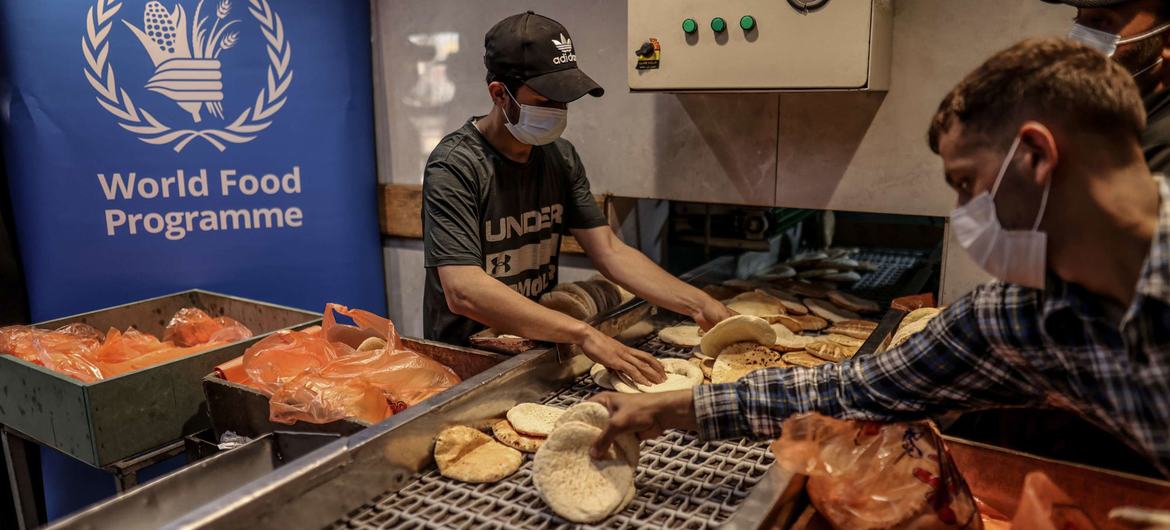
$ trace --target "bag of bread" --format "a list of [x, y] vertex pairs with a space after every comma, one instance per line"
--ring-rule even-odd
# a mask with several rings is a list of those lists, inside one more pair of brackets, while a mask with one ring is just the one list
[[931, 422], [884, 424], [870, 422], [838, 420], [815, 414], [793, 416], [784, 422], [781, 438], [771, 445], [779, 466], [787, 470], [808, 476], [807, 490], [814, 507], [838, 530], [867, 530], [890, 529], [923, 530], [982, 529], [982, 522], [970, 491], [946, 450], [942, 438]]
[[253, 336], [252, 331], [239, 322], [231, 318], [224, 316], [214, 318], [198, 308], [188, 307], [181, 309], [172, 316], [164, 331], [164, 341], [169, 341], [180, 347], [188, 347], [211, 343], [228, 343], [246, 339]]

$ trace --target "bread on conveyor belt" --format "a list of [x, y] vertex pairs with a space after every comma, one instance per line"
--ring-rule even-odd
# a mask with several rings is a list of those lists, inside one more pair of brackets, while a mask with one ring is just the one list
[[797, 274], [797, 278], [802, 279], [812, 279], [821, 278], [837, 274], [843, 272], [836, 269], [820, 268], [815, 269], [811, 269], [803, 271]]
[[658, 337], [661, 342], [671, 345], [683, 347], [694, 347], [699, 345], [701, 340], [701, 330], [699, 326], [694, 324], [682, 324], [665, 328], [659, 331]]
[[783, 304], [786, 314], [795, 315], [803, 315], [808, 314], [809, 310], [800, 300], [798, 297], [791, 293], [779, 289], [767, 287], [762, 287], [760, 291], [772, 296], [779, 300]]
[[782, 361], [782, 354], [775, 352], [769, 347], [752, 342], [739, 342], [731, 345], [723, 349], [716, 359], [712, 371], [711, 379], [713, 384], [734, 382], [747, 374], [760, 369], [776, 367], [782, 368], [788, 365]]
[[796, 269], [808, 268], [818, 264], [825, 259], [829, 259], [828, 253], [816, 251], [799, 254], [787, 261], [786, 264]]
[[771, 349], [781, 352], [803, 351], [816, 337], [800, 335], [797, 334], [781, 324], [771, 324], [777, 333], [777, 339]]
[[701, 369], [684, 360], [678, 359], [660, 359], [666, 373], [666, 380], [661, 383], [648, 385], [636, 384], [636, 389], [644, 393], [654, 393], [688, 389], [702, 384], [704, 378]]
[[573, 523], [597, 523], [622, 510], [633, 498], [635, 491], [634, 477], [639, 456], [639, 443], [629, 434], [618, 436], [608, 453], [595, 460], [589, 454], [591, 447], [606, 425], [598, 425], [598, 417], [602, 414], [608, 423], [608, 412], [600, 404], [587, 402], [573, 406], [565, 413], [580, 420], [561, 422], [537, 452], [533, 460], [532, 478], [533, 483], [544, 502], [558, 515]]
[[519, 403], [507, 411], [507, 418], [515, 430], [521, 433], [533, 436], [547, 436], [552, 430], [556, 420], [566, 409], [533, 403]]
[[776, 315], [786, 314], [785, 306], [782, 300], [761, 290], [755, 290], [740, 294], [725, 303], [728, 308], [742, 315], [751, 315], [766, 318]]
[[600, 282], [590, 281], [578, 282], [574, 285], [576, 285], [587, 294], [595, 306], [597, 314], [603, 313], [613, 307], [616, 307], [617, 295], [616, 291], [610, 292], [608, 287]]
[[743, 279], [734, 278], [725, 281], [721, 284], [725, 287], [735, 289], [740, 292], [755, 290], [758, 286], [757, 282]]
[[495, 423], [492, 428], [494, 436], [500, 443], [523, 452], [530, 453], [534, 453], [546, 439], [545, 437], [538, 437], [526, 435], [518, 432], [513, 428], [508, 420], [504, 419]]
[[847, 320], [834, 323], [826, 330], [827, 333], [843, 335], [863, 340], [867, 339], [877, 328], [877, 324], [873, 322], [862, 320]]
[[716, 300], [720, 300], [720, 301], [729, 299], [742, 292], [741, 290], [714, 284], [703, 286], [702, 290]]
[[727, 346], [737, 342], [751, 341], [769, 347], [775, 343], [776, 336], [768, 321], [758, 317], [747, 315], [738, 315], [726, 319], [713, 326], [701, 339], [700, 348], [703, 353], [711, 357], [715, 357]]
[[795, 366], [806, 368], [812, 368], [830, 362], [810, 354], [806, 351], [796, 352], [786, 353], [781, 357], [785, 362]]
[[805, 350], [812, 355], [831, 362], [841, 362], [852, 357], [858, 350], [858, 348], [843, 345], [839, 343], [826, 338], [811, 342]]
[[789, 291], [803, 297], [819, 299], [825, 299], [830, 289], [804, 281], [793, 281], [784, 286]]
[[828, 299], [833, 303], [843, 308], [856, 313], [867, 314], [877, 313], [881, 312], [881, 308], [876, 302], [860, 297], [836, 290], [828, 292]]
[[861, 277], [860, 274], [854, 271], [838, 271], [831, 274], [827, 274], [821, 277], [822, 280], [839, 283], [850, 284], [860, 281]]
[[796, 270], [787, 265], [780, 264], [774, 266], [757, 276], [758, 279], [766, 281], [786, 280], [796, 276]]
[[445, 477], [469, 483], [485, 483], [496, 482], [505, 478], [519, 469], [523, 458], [518, 450], [505, 446], [482, 432], [466, 426], [455, 426], [443, 430], [436, 438], [434, 457], [440, 472]]
[[804, 303], [814, 315], [821, 317], [832, 322], [836, 322], [848, 320], [860, 320], [860, 315], [851, 311], [844, 309], [826, 301], [814, 299], [805, 299]]

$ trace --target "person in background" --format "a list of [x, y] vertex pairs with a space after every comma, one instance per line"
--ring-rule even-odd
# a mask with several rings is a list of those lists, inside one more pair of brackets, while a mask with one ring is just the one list
[[1077, 8], [1077, 15], [1069, 37], [1076, 39], [1111, 57], [1131, 73], [1143, 97], [1147, 116], [1147, 127], [1141, 139], [1144, 155], [1153, 172], [1167, 172], [1170, 168], [1170, 89], [1170, 65], [1165, 64], [1170, 57], [1170, 0], [1043, 0], [1048, 3], [1066, 4]]
[[597, 455], [620, 433], [633, 432], [644, 438], [670, 428], [696, 429], [704, 439], [778, 437], [782, 421], [796, 413], [815, 412], [840, 418], [885, 421], [920, 420], [949, 412], [1008, 407], [1059, 407], [1077, 412], [1141, 453], [1163, 475], [1170, 473], [1170, 185], [1162, 176], [1152, 177], [1139, 145], [1146, 117], [1131, 73], [1091, 48], [1069, 39], [1030, 39], [997, 54], [966, 77], [942, 102], [930, 126], [930, 147], [942, 157], [946, 181], [958, 194], [958, 206], [951, 216], [958, 240], [984, 269], [997, 278], [955, 302], [906, 343], [887, 352], [811, 368], [776, 368], [754, 371], [735, 383], [700, 386], [688, 391], [640, 395], [601, 394], [593, 397], [611, 410], [610, 424], [594, 446]]
[[641, 384], [665, 380], [664, 367], [650, 354], [627, 347], [581, 321], [542, 306], [535, 301], [557, 285], [560, 244], [564, 234], [571, 233], [605, 277], [654, 304], [690, 317], [705, 329], [734, 313], [700, 290], [673, 277], [616, 237], [592, 195], [583, 163], [571, 143], [560, 137], [567, 124], [568, 104], [586, 95], [603, 96], [604, 90], [577, 67], [576, 44], [560, 23], [529, 11], [500, 21], [486, 34], [487, 93], [493, 105], [488, 115], [475, 117], [442, 140], [429, 157], [424, 176], [423, 217], [426, 277], [424, 300], [425, 338], [459, 344], [484, 327], [537, 340], [578, 345], [590, 359], [626, 374]]

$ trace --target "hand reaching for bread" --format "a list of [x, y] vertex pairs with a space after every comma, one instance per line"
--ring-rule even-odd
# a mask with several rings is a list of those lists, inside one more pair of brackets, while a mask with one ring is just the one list
[[587, 357], [613, 371], [624, 373], [638, 384], [649, 385], [661, 383], [667, 379], [665, 369], [660, 362], [649, 353], [626, 346], [612, 338], [590, 327], [589, 332], [584, 342], [579, 345]]

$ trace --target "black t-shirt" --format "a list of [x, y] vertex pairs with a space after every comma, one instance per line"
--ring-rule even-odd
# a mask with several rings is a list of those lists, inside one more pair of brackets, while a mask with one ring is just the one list
[[559, 249], [562, 237], [570, 229], [585, 229], [606, 225], [606, 220], [591, 192], [584, 168], [572, 144], [562, 138], [550, 145], [534, 147], [527, 163], [515, 163], [494, 149], [476, 127], [474, 117], [458, 130], [445, 137], [430, 155], [425, 169], [422, 213], [426, 275], [424, 298], [424, 334], [427, 339], [465, 345], [469, 336], [483, 329], [483, 325], [449, 311], [436, 267], [453, 265], [474, 265], [534, 301], [557, 285]]
[[1151, 170], [1156, 173], [1170, 174], [1170, 89], [1165, 89], [1144, 97], [1144, 102], [1147, 112], [1147, 126], [1141, 141], [1145, 157]]

